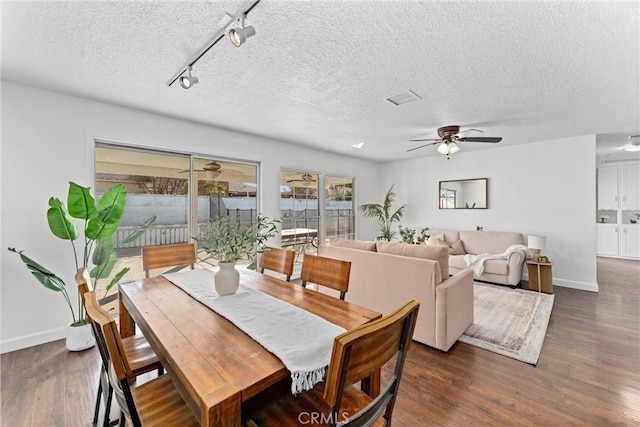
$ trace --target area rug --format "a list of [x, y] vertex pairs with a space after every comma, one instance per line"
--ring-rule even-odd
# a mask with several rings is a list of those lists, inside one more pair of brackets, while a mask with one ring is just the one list
[[474, 322], [464, 333], [459, 340], [466, 343], [512, 358], [535, 365], [541, 351], [552, 309], [555, 295], [520, 289], [512, 289], [506, 286], [492, 285], [474, 282]]

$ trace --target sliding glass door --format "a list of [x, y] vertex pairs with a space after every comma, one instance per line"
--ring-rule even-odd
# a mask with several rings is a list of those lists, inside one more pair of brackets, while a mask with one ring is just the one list
[[[210, 158], [181, 153], [175, 153], [134, 148], [97, 142], [95, 149], [95, 195], [98, 200], [111, 185], [123, 184], [128, 190], [125, 212], [119, 228], [114, 238], [114, 246], [118, 259], [114, 272], [124, 267], [131, 268], [123, 280], [132, 280], [143, 277], [141, 247], [191, 242], [209, 220], [223, 216], [230, 217], [240, 226], [248, 226], [254, 222], [257, 214], [258, 164]], [[148, 218], [155, 218], [154, 225], [133, 241], [124, 243]], [[98, 284], [100, 298], [105, 297], [104, 287], [110, 279], [101, 279]], [[216, 264], [205, 253], [199, 252], [198, 256], [202, 263]], [[110, 309], [116, 310], [118, 305], [111, 302]], [[115, 288], [109, 293], [118, 292]]]
[[281, 174], [281, 185], [280, 189], [282, 222], [281, 241], [281, 246], [295, 249], [298, 253], [297, 260], [301, 261], [305, 253], [317, 254], [317, 245], [320, 228], [319, 195], [319, 173], [282, 169]]
[[355, 239], [355, 225], [354, 178], [348, 177], [326, 176], [324, 181], [325, 207], [325, 237], [327, 240], [333, 237], [345, 239]]

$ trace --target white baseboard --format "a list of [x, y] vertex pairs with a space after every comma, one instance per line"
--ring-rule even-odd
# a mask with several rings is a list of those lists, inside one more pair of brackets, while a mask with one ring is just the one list
[[553, 285], [563, 287], [593, 292], [599, 292], [599, 287], [597, 283], [590, 283], [571, 281], [553, 278]]
[[[560, 279], [554, 277], [552, 280], [553, 282], [553, 286], [557, 286], [581, 290], [593, 292], [599, 292], [599, 287], [597, 283], [590, 283], [573, 281]], [[528, 275], [525, 273], [523, 276], [523, 280], [528, 280]]]
[[20, 337], [2, 341], [0, 343], [0, 354], [2, 354], [13, 351], [19, 350], [57, 340], [66, 338], [66, 327], [64, 327], [32, 334]]

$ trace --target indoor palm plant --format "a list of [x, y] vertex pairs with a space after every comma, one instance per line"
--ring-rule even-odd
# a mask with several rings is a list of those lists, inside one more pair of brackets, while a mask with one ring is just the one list
[[381, 234], [378, 236], [378, 240], [382, 240], [391, 241], [398, 233], [392, 229], [393, 223], [397, 222], [403, 217], [404, 211], [407, 205], [402, 205], [394, 211], [392, 205], [396, 198], [396, 194], [393, 191], [393, 184], [386, 193], [382, 204], [376, 203], [360, 205], [360, 207], [365, 217], [370, 217], [378, 220], [379, 229]]
[[[113, 236], [118, 228], [124, 212], [127, 191], [123, 185], [114, 185], [106, 191], [97, 204], [88, 187], [83, 187], [70, 181], [66, 206], [59, 198], [50, 197], [47, 215], [49, 228], [53, 235], [61, 239], [70, 241], [75, 271], [83, 267], [87, 268], [91, 266], [90, 275], [95, 281], [109, 277], [116, 263], [116, 257], [113, 246]], [[8, 247], [9, 251], [17, 253], [35, 278], [46, 288], [63, 295], [69, 307], [73, 320], [68, 331], [67, 349], [72, 350], [81, 350], [94, 345], [80, 294], [77, 298], [77, 307], [75, 311], [64, 282], [59, 276], [24, 254], [23, 250]], [[68, 338], [78, 334], [78, 326], [88, 331], [88, 336], [82, 336], [79, 344], [75, 344]], [[120, 280], [129, 269], [127, 266], [118, 272], [107, 286], [107, 290]], [[144, 226], [126, 240], [133, 241], [145, 230]], [[80, 233], [74, 219], [83, 221], [82, 233]], [[153, 218], [144, 225], [150, 227]], [[74, 243], [81, 238], [79, 247]]]
[[239, 284], [239, 275], [235, 268], [235, 263], [240, 260], [253, 260], [258, 253], [262, 253], [265, 249], [267, 240], [277, 234], [277, 226], [280, 222], [278, 218], [270, 219], [259, 213], [255, 222], [249, 226], [245, 226], [227, 216], [220, 217], [209, 222], [195, 239], [203, 250], [218, 261], [219, 269], [214, 278], [216, 290], [219, 295], [226, 295], [235, 293]]

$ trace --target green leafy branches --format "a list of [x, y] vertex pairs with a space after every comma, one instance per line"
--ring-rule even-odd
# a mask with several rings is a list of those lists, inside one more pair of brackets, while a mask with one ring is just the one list
[[381, 235], [377, 237], [380, 240], [385, 240], [390, 241], [397, 235], [396, 231], [392, 230], [393, 223], [397, 222], [403, 217], [405, 209], [407, 205], [402, 205], [394, 211], [392, 211], [392, 205], [396, 198], [396, 194], [393, 190], [393, 184], [386, 193], [382, 204], [376, 203], [360, 205], [360, 208], [365, 217], [377, 219]]
[[226, 216], [210, 221], [198, 236], [194, 238], [207, 253], [220, 262], [235, 262], [242, 259], [253, 260], [256, 254], [264, 251], [267, 240], [277, 234], [277, 226], [281, 219], [269, 219], [263, 215], [259, 214], [255, 223], [249, 226], [244, 226]]

